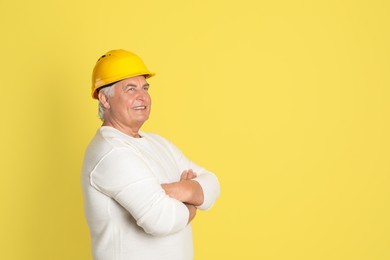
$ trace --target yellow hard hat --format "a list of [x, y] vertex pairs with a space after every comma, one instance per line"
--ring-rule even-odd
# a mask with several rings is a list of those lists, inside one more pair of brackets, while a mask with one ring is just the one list
[[100, 57], [95, 66], [93, 71], [92, 78], [92, 97], [97, 100], [98, 94], [98, 89], [105, 86], [127, 78], [143, 75], [147, 78], [149, 78], [155, 75], [155, 73], [150, 72], [146, 67], [143, 61], [135, 54], [131, 52], [124, 50], [111, 50], [104, 55]]

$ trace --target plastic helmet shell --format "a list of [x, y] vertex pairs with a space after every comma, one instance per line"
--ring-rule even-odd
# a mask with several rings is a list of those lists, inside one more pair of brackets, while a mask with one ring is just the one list
[[94, 68], [92, 76], [92, 97], [97, 100], [98, 94], [98, 89], [105, 86], [127, 78], [143, 75], [148, 79], [156, 74], [149, 71], [140, 57], [133, 53], [125, 50], [111, 50], [99, 58]]

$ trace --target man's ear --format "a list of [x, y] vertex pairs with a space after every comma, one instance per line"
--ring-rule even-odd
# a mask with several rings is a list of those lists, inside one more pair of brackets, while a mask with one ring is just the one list
[[101, 103], [105, 109], [109, 109], [110, 107], [109, 100], [107, 96], [101, 92], [98, 93], [98, 98]]

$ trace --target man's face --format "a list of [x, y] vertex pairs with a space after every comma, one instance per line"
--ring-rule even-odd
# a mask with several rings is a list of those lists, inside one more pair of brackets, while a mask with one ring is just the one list
[[151, 106], [151, 99], [148, 92], [149, 86], [144, 76], [137, 76], [135, 77], [125, 79], [117, 83], [113, 86], [114, 90], [114, 96], [109, 97], [110, 108], [108, 110], [111, 122], [118, 124], [124, 127], [137, 128], [141, 127], [142, 125], [149, 117]]

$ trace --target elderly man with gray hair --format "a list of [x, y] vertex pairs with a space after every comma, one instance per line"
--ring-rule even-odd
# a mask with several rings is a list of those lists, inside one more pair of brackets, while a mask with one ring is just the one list
[[131, 52], [123, 50], [114, 50], [108, 52], [97, 61], [93, 73], [92, 97], [99, 100], [99, 116], [103, 122], [90, 143], [85, 154], [82, 172], [82, 184], [84, 196], [85, 212], [91, 235], [93, 256], [95, 260], [150, 260], [193, 260], [193, 247], [191, 223], [198, 209], [203, 210], [210, 209], [218, 197], [220, 191], [218, 179], [214, 174], [190, 161], [178, 148], [169, 141], [158, 135], [144, 132], [139, 129], [149, 117], [151, 106], [151, 99], [148, 92], [149, 86], [147, 79], [154, 76], [139, 57]]

